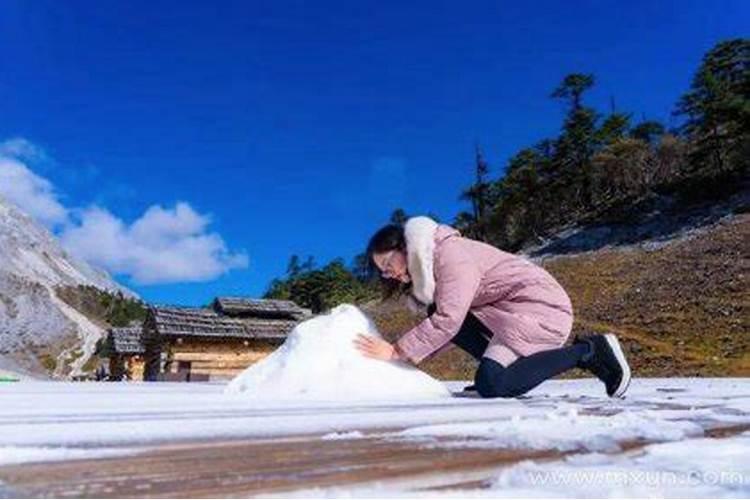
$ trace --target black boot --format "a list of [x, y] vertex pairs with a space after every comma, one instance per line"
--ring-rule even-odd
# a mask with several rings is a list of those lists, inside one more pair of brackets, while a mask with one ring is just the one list
[[623, 397], [629, 386], [631, 377], [631, 371], [619, 342], [614, 334], [606, 334], [581, 337], [577, 336], [573, 343], [587, 343], [591, 349], [581, 359], [576, 366], [592, 373], [605, 384], [608, 397]]

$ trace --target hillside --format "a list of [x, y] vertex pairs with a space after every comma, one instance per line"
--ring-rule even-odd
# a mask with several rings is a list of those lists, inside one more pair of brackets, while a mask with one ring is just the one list
[[57, 290], [73, 287], [85, 286], [134, 298], [132, 292], [120, 286], [106, 274], [67, 254], [49, 231], [13, 205], [0, 197], [0, 369], [22, 372], [44, 377], [50, 375], [58, 378], [79, 374], [93, 352], [96, 342], [103, 334], [104, 323], [90, 318], [64, 301]]
[[746, 246], [750, 238], [750, 214], [744, 213], [729, 217], [656, 248], [646, 244], [618, 249], [606, 249], [579, 255], [547, 259], [544, 264], [568, 290], [574, 302], [576, 317], [574, 331], [611, 331], [617, 333], [623, 341], [636, 373], [643, 376], [689, 375], [700, 376], [750, 376], [750, 331], [746, 322], [750, 303], [750, 260]]

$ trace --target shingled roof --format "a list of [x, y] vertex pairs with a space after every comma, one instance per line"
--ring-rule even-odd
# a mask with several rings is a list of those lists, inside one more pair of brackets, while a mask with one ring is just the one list
[[227, 317], [212, 309], [206, 308], [199, 308], [166, 306], [155, 306], [150, 308], [150, 317], [148, 321], [159, 335], [177, 337], [189, 336], [200, 337], [216, 337], [250, 339], [284, 339], [297, 323], [294, 319], [240, 318]]
[[150, 308], [151, 318], [155, 327], [160, 335], [173, 336], [189, 336], [230, 337], [248, 337], [243, 325], [239, 320], [221, 316], [211, 309], [205, 308], [166, 306], [155, 306]]
[[108, 330], [107, 342], [109, 351], [118, 354], [144, 354], [145, 348], [142, 339], [142, 329], [139, 325], [138, 327], [126, 327], [112, 328]]
[[231, 316], [246, 316], [300, 319], [310, 314], [309, 310], [304, 309], [298, 306], [295, 302], [287, 300], [267, 299], [256, 299], [241, 297], [217, 297], [214, 301], [213, 307], [217, 312]]
[[274, 338], [285, 339], [298, 323], [296, 319], [273, 319], [251, 318], [244, 318], [240, 320], [243, 324], [246, 330], [252, 334], [253, 338]]

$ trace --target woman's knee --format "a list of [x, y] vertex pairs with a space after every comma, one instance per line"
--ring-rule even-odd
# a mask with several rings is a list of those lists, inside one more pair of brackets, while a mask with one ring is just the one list
[[479, 394], [484, 398], [498, 398], [496, 397], [509, 398], [516, 397], [524, 393], [517, 388], [509, 376], [505, 367], [493, 359], [487, 358], [482, 358], [475, 376], [475, 386]]

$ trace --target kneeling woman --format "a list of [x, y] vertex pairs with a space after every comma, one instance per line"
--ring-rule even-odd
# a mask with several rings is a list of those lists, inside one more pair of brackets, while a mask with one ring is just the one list
[[411, 298], [428, 307], [428, 317], [403, 335], [395, 344], [361, 334], [355, 344], [365, 355], [382, 360], [405, 360], [417, 364], [426, 358], [452, 345], [458, 345], [480, 362], [474, 380], [477, 392], [484, 397], [514, 397], [525, 393], [549, 378], [575, 367], [590, 371], [603, 382], [608, 396], [623, 397], [630, 381], [630, 370], [617, 338], [612, 334], [578, 337], [568, 346], [564, 346], [571, 332], [573, 320], [572, 304], [565, 290], [547, 271], [524, 258], [500, 250], [482, 242], [463, 237], [453, 228], [426, 217], [413, 217], [404, 226], [388, 225], [379, 230], [370, 240], [367, 251], [370, 265], [379, 272], [388, 285], [410, 290]]

